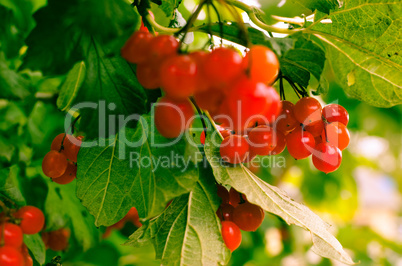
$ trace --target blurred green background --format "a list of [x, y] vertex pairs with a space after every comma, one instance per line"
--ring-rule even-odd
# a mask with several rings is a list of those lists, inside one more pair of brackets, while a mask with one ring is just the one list
[[[347, 97], [333, 78], [332, 72], [337, 70], [328, 66], [325, 70], [330, 84], [328, 93], [320, 97], [322, 103], [339, 103], [347, 109], [350, 115], [349, 129], [351, 134], [350, 146], [343, 152], [342, 165], [335, 173], [325, 174], [314, 169], [311, 159], [296, 161], [285, 152], [279, 156], [285, 156], [286, 168], [276, 166], [279, 158], [270, 157], [271, 167], [252, 169], [259, 177], [283, 189], [294, 199], [304, 203], [332, 226], [333, 232], [351, 255], [363, 265], [402, 265], [402, 106], [397, 106], [387, 109], [376, 108]], [[38, 8], [47, 4], [45, 0], [27, 0], [28, 8], [20, 10], [17, 2], [0, 0], [0, 168], [18, 165], [21, 175], [35, 185], [23, 193], [29, 202], [42, 202], [38, 197], [47, 193], [39, 174], [42, 159], [48, 150], [53, 137], [63, 130], [63, 120], [66, 114], [56, 109], [56, 96], [66, 75], [44, 76], [41, 72], [25, 70], [19, 73], [18, 69], [26, 49], [23, 40], [35, 24], [31, 16]], [[311, 239], [308, 232], [293, 226], [287, 226], [284, 221], [275, 216], [267, 214], [262, 226], [255, 233], [244, 232], [241, 247], [233, 253], [230, 265], [341, 265], [336, 262], [321, 258], [310, 251]], [[70, 246], [66, 254], [48, 251], [47, 260], [59, 254], [63, 256], [63, 265], [160, 265], [154, 258], [153, 246], [133, 249], [121, 245], [135, 228], [128, 225], [120, 231], [114, 231], [111, 236], [84, 252], [74, 236], [70, 239]], [[273, 23], [270, 14], [291, 17], [302, 14], [308, 15], [309, 11], [290, 1], [270, 1], [260, 0], [260, 5], [265, 13], [266, 22]], [[166, 27], [170, 19], [154, 4], [152, 9], [158, 22]], [[196, 3], [185, 0], [179, 9], [185, 18], [190, 15]], [[207, 41], [206, 34], [195, 34], [195, 40], [191, 48], [201, 48]], [[289, 87], [285, 87], [287, 99], [296, 102], [297, 98]], [[18, 97], [8, 95], [6, 87], [13, 87]], [[75, 182], [61, 189], [74, 190]], [[223, 19], [231, 19], [230, 15], [223, 10]], [[93, 228], [100, 235], [106, 228]], [[200, 23], [206, 22], [205, 13], [201, 17]]]

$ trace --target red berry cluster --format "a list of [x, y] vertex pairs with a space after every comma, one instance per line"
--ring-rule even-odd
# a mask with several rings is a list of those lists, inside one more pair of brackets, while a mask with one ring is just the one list
[[217, 184], [218, 196], [223, 200], [217, 211], [217, 215], [221, 221], [222, 225], [222, 237], [227, 247], [232, 251], [238, 248], [242, 239], [240, 230], [247, 231], [256, 231], [261, 224], [265, 215], [263, 210], [257, 205], [248, 202], [246, 196], [240, 193], [233, 188], [228, 191], [225, 187]]
[[283, 107], [280, 118], [276, 123], [277, 131], [281, 131], [285, 136], [286, 146], [291, 156], [297, 159], [303, 159], [312, 155], [313, 163], [316, 168], [321, 171], [327, 173], [335, 171], [340, 166], [342, 157], [341, 151], [345, 149], [348, 145], [350, 140], [349, 132], [346, 127], [349, 120], [349, 114], [343, 107], [337, 104], [330, 104], [322, 108], [321, 104], [314, 98], [310, 97], [303, 97], [294, 105], [288, 101], [283, 101]]
[[77, 137], [77, 138], [69, 134], [61, 133], [54, 138], [51, 145], [51, 150], [45, 156], [42, 162], [42, 169], [44, 174], [49, 177], [55, 182], [59, 184], [67, 184], [71, 182], [76, 178], [77, 166], [77, 158], [83, 137], [81, 136]]
[[107, 238], [111, 233], [114, 230], [119, 230], [123, 228], [127, 222], [129, 222], [136, 226], [138, 228], [142, 226], [142, 223], [140, 222], [138, 212], [136, 208], [134, 207], [132, 207], [126, 215], [118, 222], [106, 228], [106, 230], [103, 235], [103, 238]]
[[[337, 104], [330, 104], [322, 108], [320, 103], [315, 98], [309, 97], [303, 97], [294, 105], [288, 101], [281, 101], [281, 113], [273, 123], [266, 124], [262, 121], [258, 121], [253, 125], [237, 135], [226, 135], [220, 146], [220, 154], [224, 161], [232, 164], [236, 164], [252, 160], [257, 155], [275, 155], [279, 154], [287, 147], [290, 155], [296, 159], [303, 159], [313, 155], [313, 163], [317, 169], [326, 173], [333, 172], [340, 166], [342, 157], [341, 151], [345, 149], [349, 144], [350, 138], [349, 132], [346, 127], [349, 119], [349, 116], [345, 108]], [[201, 143], [206, 138], [201, 134]]]
[[0, 265], [26, 266], [33, 265], [33, 261], [26, 246], [23, 242], [23, 235], [26, 234], [30, 235], [40, 232], [44, 226], [45, 220], [43, 212], [39, 209], [33, 206], [24, 206], [17, 211], [9, 210], [0, 214]]
[[252, 122], [253, 118], [259, 116], [269, 118], [275, 117], [279, 113], [280, 107], [280, 99], [278, 93], [266, 84], [274, 83], [279, 71], [279, 63], [274, 53], [265, 46], [254, 45], [243, 59], [241, 54], [232, 48], [220, 47], [215, 49], [211, 52], [205, 51], [195, 51], [188, 54], [179, 54], [179, 43], [173, 36], [165, 35], [154, 36], [147, 31], [137, 31], [130, 38], [121, 50], [122, 56], [128, 61], [137, 65], [137, 77], [142, 86], [147, 89], [162, 88], [165, 94], [155, 107], [155, 124], [159, 132], [167, 138], [173, 138], [178, 136], [191, 125], [191, 120], [193, 116], [193, 109], [187, 97], [193, 96], [200, 108], [207, 110], [214, 116], [220, 115], [222, 120], [228, 120], [231, 129], [243, 129], [246, 123]]
[[42, 233], [41, 236], [46, 248], [55, 251], [63, 251], [67, 249], [68, 248], [69, 240], [71, 233], [69, 229], [67, 228], [60, 228], [60, 229], [52, 231]]

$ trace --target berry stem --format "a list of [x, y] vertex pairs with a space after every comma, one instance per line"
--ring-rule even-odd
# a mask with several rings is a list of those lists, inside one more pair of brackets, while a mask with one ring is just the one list
[[191, 97], [189, 98], [191, 102], [196, 109], [200, 117], [200, 119], [202, 123], [205, 136], [206, 138], [207, 136], [207, 128], [204, 115], [202, 112], [202, 111], [195, 101], [193, 97]]
[[217, 132], [221, 139], [222, 140], [224, 139], [222, 135], [218, 129], [217, 128], [215, 123], [213, 119], [210, 115], [208, 111], [206, 111], [205, 114], [209, 120], [210, 123]]
[[244, 3], [237, 0], [226, 0], [226, 2], [246, 12], [248, 15], [251, 21], [259, 27], [269, 32], [282, 33], [287, 34], [291, 34], [295, 32], [301, 31], [303, 29], [291, 29], [293, 30], [287, 29], [279, 28], [269, 25], [266, 24], [259, 19], [256, 14], [257, 12], [261, 13], [263, 11], [259, 11], [256, 7], [252, 7]]

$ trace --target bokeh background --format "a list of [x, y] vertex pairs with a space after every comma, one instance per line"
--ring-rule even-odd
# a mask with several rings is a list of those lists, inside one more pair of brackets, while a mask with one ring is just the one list
[[[349, 129], [351, 134], [350, 146], [343, 153], [342, 166], [335, 173], [325, 174], [315, 170], [310, 160], [296, 161], [285, 152], [281, 156], [285, 157], [286, 167], [275, 167], [275, 157], [271, 157], [272, 165], [265, 168], [253, 167], [252, 170], [263, 179], [283, 189], [294, 199], [305, 204], [331, 225], [333, 232], [356, 261], [360, 261], [361, 265], [402, 265], [402, 106], [385, 109], [373, 107], [348, 97], [333, 77], [332, 73], [338, 71], [326, 65], [325, 74], [329, 82], [329, 92], [318, 97], [323, 104], [335, 102], [342, 105], [348, 110], [350, 117]], [[20, 35], [27, 34], [32, 25], [23, 30], [17, 25], [14, 30], [2, 29], [0, 23], [0, 30], [7, 30], [7, 38], [0, 38], [0, 138], [0, 167], [5, 168], [16, 163], [37, 186], [26, 192], [34, 202], [39, 195], [46, 195], [37, 176], [38, 168], [54, 136], [63, 131], [63, 120], [66, 114], [56, 109], [55, 98], [65, 76], [44, 76], [41, 72], [24, 70], [22, 74], [29, 82], [28, 88], [19, 85], [15, 89], [23, 96], [26, 90], [34, 93], [34, 97], [23, 97], [14, 100], [1, 92], [6, 86], [10, 86], [9, 77], [16, 72], [26, 49]], [[287, 226], [285, 222], [276, 216], [267, 214], [262, 226], [255, 233], [243, 232], [243, 240], [239, 249], [233, 253], [230, 265], [283, 265], [287, 266], [320, 265], [342, 265], [339, 263], [321, 258], [310, 251], [311, 241], [309, 233], [294, 226]], [[70, 241], [70, 248], [63, 255], [64, 265], [160, 265], [154, 258], [155, 254], [152, 246], [135, 249], [121, 245], [136, 228], [128, 223], [121, 231], [115, 231], [106, 239], [84, 252], [73, 236]], [[310, 15], [310, 11], [290, 1], [271, 0], [247, 1], [258, 6], [265, 12], [266, 23], [277, 23], [271, 18], [272, 14], [287, 17]], [[10, 2], [0, 0], [0, 20], [6, 20], [13, 12]], [[186, 19], [190, 14], [197, 3], [190, 0], [184, 0], [179, 10]], [[152, 8], [158, 23], [167, 26], [170, 19], [154, 4]], [[202, 48], [207, 41], [207, 35], [196, 33], [190, 49]], [[46, 0], [32, 0], [31, 13], [46, 4]], [[287, 99], [295, 103], [297, 99], [290, 87], [285, 87]], [[15, 56], [11, 58], [6, 56], [6, 49], [15, 49]], [[221, 10], [223, 20], [233, 20], [225, 10]], [[200, 16], [199, 24], [207, 22], [205, 11]], [[74, 192], [75, 182], [63, 188]], [[317, 84], [313, 79], [310, 89], [315, 91]], [[48, 250], [48, 259], [58, 254]], [[102, 233], [105, 228], [94, 229]], [[217, 21], [216, 16], [212, 15], [212, 20]], [[88, 216], [89, 223], [93, 218]], [[20, 20], [24, 18], [22, 13]]]

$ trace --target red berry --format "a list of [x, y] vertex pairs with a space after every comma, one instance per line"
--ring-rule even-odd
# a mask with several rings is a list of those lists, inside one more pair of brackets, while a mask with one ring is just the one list
[[194, 94], [194, 98], [198, 105], [201, 109], [208, 110], [209, 112], [216, 113], [219, 109], [221, 105], [225, 98], [225, 94], [222, 91], [215, 88], [211, 88], [206, 90], [197, 92]]
[[265, 215], [263, 210], [257, 205], [251, 204], [253, 203], [245, 202], [247, 203], [240, 204], [234, 209], [233, 214], [233, 221], [241, 230], [246, 231], [254, 231], [258, 229], [258, 228], [261, 224], [263, 220]]
[[324, 142], [317, 145], [313, 154], [312, 159], [314, 166], [319, 170], [323, 172], [328, 173], [332, 172], [339, 168], [342, 158], [342, 154], [340, 150], [336, 147], [335, 146]]
[[148, 62], [147, 62], [137, 65], [136, 71], [136, 75], [139, 83], [146, 89], [156, 89], [160, 87], [160, 85], [159, 68]]
[[277, 155], [283, 152], [286, 146], [286, 140], [285, 136], [282, 132], [278, 131], [275, 132], [275, 136], [274, 138], [276, 142], [275, 143], [275, 147], [270, 153], [270, 155]]
[[296, 129], [289, 133], [286, 137], [287, 148], [291, 156], [295, 158], [296, 159], [302, 159], [306, 158], [310, 155], [311, 155], [313, 151], [315, 146], [315, 142], [314, 138], [312, 134], [306, 131], [303, 131], [301, 127], [297, 127]]
[[230, 203], [229, 202], [229, 193], [227, 189], [221, 185], [217, 184], [217, 194], [222, 200], [222, 204]]
[[301, 123], [305, 125], [309, 125], [318, 121], [322, 120], [321, 112], [322, 110], [321, 103], [320, 105], [319, 101], [314, 98], [310, 97], [303, 97], [295, 104], [294, 109], [294, 114], [296, 119]]
[[243, 67], [249, 70], [249, 74], [252, 80], [257, 82], [261, 82], [269, 85], [273, 83], [278, 75], [279, 71], [279, 62], [274, 52], [268, 48], [264, 46], [260, 45], [255, 45], [250, 48], [250, 51], [246, 55], [243, 61]]
[[77, 162], [77, 159], [78, 153], [80, 149], [82, 141], [82, 137], [78, 138], [77, 138], [72, 135], [67, 135], [64, 141], [64, 148], [63, 152], [66, 156], [71, 162]]
[[23, 246], [22, 244], [21, 251], [21, 255], [23, 256], [24, 262], [25, 263], [24, 266], [33, 266], [33, 260], [29, 253], [27, 246], [24, 244]]
[[276, 146], [275, 133], [271, 127], [264, 125], [260, 126], [258, 126], [252, 129], [249, 133], [248, 138], [249, 136], [250, 153], [257, 155], [261, 155], [264, 156], [269, 154], [275, 147]]
[[54, 178], [60, 177], [60, 176], [64, 174], [67, 168], [68, 164], [67, 159], [65, 155], [57, 151], [53, 150], [52, 150], [46, 154], [42, 162], [42, 169], [44, 174], [49, 177]]
[[58, 184], [62, 184], [63, 185], [71, 183], [76, 177], [77, 170], [77, 166], [71, 163], [68, 163], [68, 166], [64, 174], [61, 176], [57, 178], [54, 178], [51, 180]]
[[0, 265], [3, 266], [24, 266], [24, 259], [20, 251], [14, 247], [10, 246], [2, 246], [4, 247], [0, 247]]
[[23, 243], [23, 233], [20, 227], [19, 226], [12, 223], [6, 223], [8, 222], [0, 224], [0, 241], [4, 241], [4, 245], [9, 246], [15, 247], [16, 248], [20, 248]]
[[67, 137], [65, 133], [61, 133], [57, 135], [53, 140], [51, 144], [51, 148], [49, 149], [54, 150], [60, 152], [62, 152], [64, 148], [63, 146], [63, 149], [61, 149], [61, 145], [63, 141], [64, 136], [66, 136], [67, 139]]
[[243, 136], [235, 135], [230, 135], [223, 140], [220, 146], [220, 154], [223, 160], [229, 163], [233, 164], [237, 164], [243, 162], [247, 157], [249, 150], [249, 146], [248, 142]]
[[198, 69], [196, 80], [196, 91], [199, 92], [207, 90], [209, 88], [210, 84], [207, 78], [206, 79], [205, 68], [205, 63], [208, 56], [208, 53], [205, 51], [196, 51], [189, 54], [189, 56], [196, 62], [197, 66], [197, 71]]
[[294, 130], [299, 123], [294, 116], [294, 110], [293, 112], [294, 104], [288, 101], [284, 100], [283, 102], [282, 100], [282, 108], [280, 114], [277, 119], [276, 122], [275, 127], [276, 125], [276, 130], [286, 133], [291, 131]]
[[45, 222], [45, 218], [43, 212], [39, 209], [37, 207], [31, 206], [25, 206], [21, 208], [15, 213], [15, 217], [21, 219], [21, 221], [20, 226], [24, 234], [35, 234], [41, 231], [43, 227]]
[[349, 115], [345, 108], [340, 105], [336, 104], [329, 104], [323, 108], [322, 113], [325, 118], [328, 122], [339, 122], [347, 126], [347, 125], [349, 121]]
[[137, 209], [134, 207], [132, 207], [126, 215], [124, 219], [131, 222], [132, 223], [138, 228], [142, 226], [142, 224], [139, 219], [139, 215]]
[[220, 206], [217, 211], [217, 215], [221, 221], [231, 221], [232, 219], [232, 215], [234, 208], [233, 206], [227, 203], [220, 205]]
[[[229, 202], [232, 206], [237, 207], [240, 203], [243, 199], [243, 201], [247, 201], [247, 199], [245, 195], [239, 192], [232, 187], [231, 187], [229, 191]], [[241, 195], [241, 199], [240, 197]]]
[[242, 238], [240, 229], [239, 228], [236, 224], [230, 221], [222, 221], [222, 236], [226, 246], [233, 252], [235, 250], [240, 246]]
[[123, 58], [131, 63], [138, 64], [143, 63], [147, 60], [149, 53], [149, 49], [150, 43], [153, 38], [152, 34], [148, 32], [142, 31], [138, 31], [133, 33], [133, 34], [127, 41], [121, 50], [121, 54]]
[[319, 120], [304, 127], [306, 131], [310, 132], [314, 137], [320, 136], [324, 128], [324, 122], [321, 120]]
[[207, 57], [204, 66], [204, 71], [207, 79], [209, 80], [210, 84], [214, 84], [214, 86], [221, 89], [225, 87], [242, 72], [242, 56], [232, 48], [219, 47], [212, 51]]
[[249, 123], [262, 114], [269, 119], [273, 116], [275, 117], [278, 114], [280, 106], [280, 101], [279, 96], [273, 88], [267, 86], [262, 83], [258, 83], [251, 80], [245, 76], [243, 76], [237, 80], [232, 89], [231, 93], [227, 96], [226, 102], [229, 113], [233, 120], [234, 128], [237, 131], [241, 131], [245, 129]]
[[334, 123], [327, 124], [326, 127], [326, 131], [322, 130], [321, 138], [330, 144], [331, 144], [337, 147], [342, 151], [343, 150], [349, 145], [350, 139], [350, 135], [348, 130], [344, 124], [337, 122], [332, 122]]
[[62, 251], [67, 249], [69, 242], [70, 234], [70, 230], [65, 228], [61, 228], [61, 229], [49, 232], [46, 232], [47, 236], [47, 247], [54, 251]]
[[158, 101], [155, 105], [154, 115], [155, 125], [160, 134], [166, 138], [175, 138], [179, 136], [190, 126], [190, 123], [194, 113], [191, 103], [188, 100], [176, 101], [164, 96]]
[[179, 99], [184, 99], [194, 94], [196, 90], [197, 82], [197, 75], [198, 71], [196, 62], [189, 56], [185, 55], [176, 55], [178, 56], [173, 56], [165, 60], [161, 67], [160, 73], [160, 77], [161, 83], [162, 88], [170, 98]]
[[161, 64], [165, 59], [173, 55], [177, 54], [177, 52], [179, 45], [178, 41], [172, 36], [168, 35], [158, 35], [151, 40], [148, 47], [149, 51], [148, 59], [152, 64], [157, 65]]

